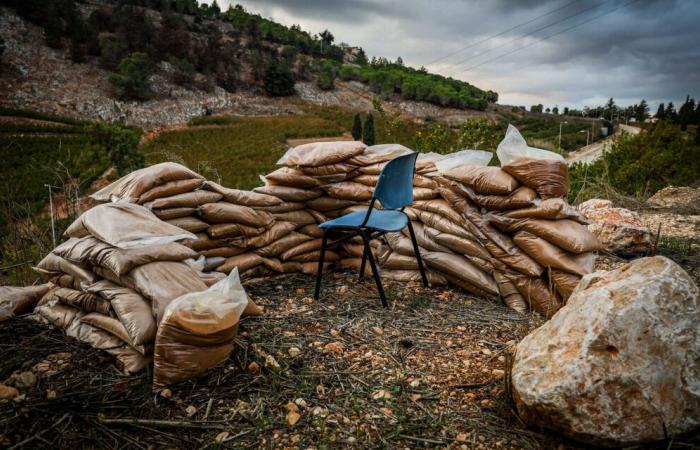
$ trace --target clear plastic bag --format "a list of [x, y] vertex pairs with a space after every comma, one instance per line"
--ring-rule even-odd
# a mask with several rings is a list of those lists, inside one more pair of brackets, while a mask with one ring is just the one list
[[502, 167], [515, 161], [521, 159], [542, 159], [560, 161], [565, 161], [562, 156], [553, 152], [528, 146], [525, 140], [516, 127], [509, 124], [505, 137], [499, 144], [496, 152]]
[[493, 157], [493, 153], [488, 151], [467, 149], [446, 155], [434, 163], [438, 171], [443, 174], [456, 167], [467, 165], [472, 166], [487, 166]]

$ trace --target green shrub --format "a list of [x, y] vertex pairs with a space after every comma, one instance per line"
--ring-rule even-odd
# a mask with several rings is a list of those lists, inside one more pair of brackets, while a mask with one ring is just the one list
[[365, 144], [369, 146], [374, 145], [375, 143], [374, 118], [370, 112], [366, 117], [363, 129], [363, 134], [362, 139]]
[[359, 113], [356, 113], [353, 120], [352, 135], [354, 140], [360, 140], [362, 137], [362, 125], [360, 115]]
[[276, 60], [267, 67], [264, 78], [264, 88], [267, 94], [271, 96], [288, 96], [294, 94], [294, 77], [288, 66], [284, 60]]
[[149, 79], [151, 71], [150, 63], [146, 54], [139, 52], [135, 52], [122, 59], [118, 68], [118, 72], [112, 74], [108, 77], [115, 89], [116, 94], [119, 99], [130, 100], [147, 100], [152, 94], [150, 81]]
[[141, 134], [141, 130], [136, 128], [126, 128], [102, 122], [91, 126], [87, 130], [91, 142], [99, 147], [106, 152], [112, 164], [116, 168], [119, 175], [124, 175], [132, 171], [143, 167], [145, 161], [144, 156], [139, 149], [139, 142]]

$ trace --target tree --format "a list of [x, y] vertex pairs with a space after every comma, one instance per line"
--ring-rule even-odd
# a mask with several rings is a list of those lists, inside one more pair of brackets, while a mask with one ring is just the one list
[[663, 102], [661, 103], [660, 103], [655, 116], [657, 120], [663, 120], [665, 117], [665, 106]]
[[551, 111], [549, 107], [548, 106], [545, 110], [545, 111], [548, 115]]
[[143, 153], [139, 149], [139, 143], [141, 135], [141, 130], [137, 128], [125, 128], [115, 125], [102, 122], [91, 126], [86, 130], [92, 144], [93, 143], [105, 150], [120, 176], [140, 168], [144, 166], [145, 161]]
[[563, 115], [569, 115], [570, 110], [569, 109], [568, 107], [564, 107], [563, 111]]
[[396, 61], [396, 65], [403, 67], [404, 63], [402, 58], [399, 56]]
[[643, 122], [648, 118], [649, 109], [646, 101], [643, 98], [638, 105], [635, 105], [634, 112], [635, 119], [639, 122]]
[[556, 106], [552, 109], [552, 113], [555, 115], [558, 115], [559, 114], [559, 110], [558, 105], [554, 105]]
[[327, 29], [322, 32], [319, 35], [322, 41], [325, 45], [331, 45], [334, 40], [333, 34]]
[[218, 17], [220, 15], [221, 11], [221, 10], [216, 0], [214, 0], [209, 8], [209, 14], [214, 17]]
[[357, 141], [361, 139], [362, 137], [363, 132], [360, 114], [356, 113], [354, 117], [354, 120], [352, 129], [352, 133], [353, 139]]
[[687, 130], [687, 125], [694, 122], [695, 105], [695, 101], [687, 95], [685, 102], [681, 106], [678, 111], [678, 122], [680, 126], [683, 131]]
[[543, 105], [541, 104], [537, 104], [539, 105], [532, 105], [530, 109], [531, 112], [536, 113], [542, 113], [543, 111]]
[[334, 88], [335, 71], [333, 63], [328, 60], [322, 61], [317, 83], [318, 87], [324, 90], [330, 90]]
[[284, 60], [278, 60], [271, 63], [266, 70], [264, 78], [264, 88], [267, 94], [271, 96], [288, 96], [294, 94], [294, 83], [295, 81], [292, 73]]
[[117, 72], [110, 75], [109, 78], [115, 89], [117, 97], [121, 99], [144, 100], [148, 99], [152, 95], [150, 80], [151, 66], [146, 53], [134, 52], [123, 58], [119, 64]]
[[673, 102], [669, 102], [665, 110], [665, 117], [670, 121], [675, 122], [677, 119], [677, 113], [674, 106]]
[[371, 113], [367, 115], [364, 123], [362, 140], [366, 145], [370, 146], [375, 144], [375, 140], [374, 123], [373, 115]]

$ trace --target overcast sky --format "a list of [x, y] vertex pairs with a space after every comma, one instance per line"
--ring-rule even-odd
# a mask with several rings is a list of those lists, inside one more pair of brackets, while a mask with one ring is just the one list
[[363, 47], [369, 56], [384, 56], [392, 60], [401, 55], [405, 64], [417, 67], [424, 65], [431, 71], [468, 81], [481, 88], [498, 91], [501, 104], [530, 105], [534, 103], [575, 107], [602, 104], [611, 96], [621, 105], [632, 104], [645, 97], [655, 111], [658, 102], [672, 100], [676, 105], [689, 94], [697, 99], [700, 95], [700, 0], [337, 0], [223, 0], [221, 5], [240, 3], [249, 10], [287, 25], [298, 24], [311, 33], [317, 33], [327, 28], [334, 34], [336, 41]]

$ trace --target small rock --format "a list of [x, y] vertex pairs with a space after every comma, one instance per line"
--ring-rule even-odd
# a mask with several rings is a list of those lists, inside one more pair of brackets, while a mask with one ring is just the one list
[[292, 426], [296, 425], [296, 423], [300, 420], [301, 416], [297, 411], [289, 411], [286, 416], [286, 420], [289, 425]]
[[613, 207], [611, 200], [591, 199], [581, 204], [578, 208], [582, 215], [591, 222], [588, 226], [589, 231], [596, 235], [605, 250], [612, 253], [624, 256], [646, 254], [651, 247], [652, 238], [650, 230], [642, 221], [637, 213], [624, 208]]
[[379, 327], [372, 327], [371, 330], [374, 334], [378, 335], [382, 335], [383, 333], [383, 329]]
[[344, 350], [344, 345], [340, 342], [337, 341], [326, 344], [323, 348], [323, 353], [326, 354], [334, 353], [335, 354], [342, 354]]
[[460, 442], [465, 442], [467, 439], [469, 435], [469, 433], [460, 433], [456, 435], [456, 440]]
[[383, 399], [390, 399], [392, 394], [388, 391], [381, 389], [372, 393], [372, 398], [376, 400]]
[[313, 407], [312, 414], [316, 416], [322, 417], [322, 418], [327, 416], [329, 412], [328, 409], [320, 406]]
[[492, 374], [496, 379], [500, 379], [504, 377], [505, 373], [505, 371], [500, 369], [494, 369], [492, 370]]
[[37, 377], [34, 373], [29, 371], [24, 372], [20, 373], [15, 382], [15, 386], [19, 388], [26, 388], [31, 387], [35, 385], [37, 381]]
[[349, 289], [347, 285], [342, 285], [337, 288], [336, 292], [341, 295], [347, 293]]
[[260, 367], [258, 363], [254, 361], [250, 363], [248, 367], [248, 371], [252, 374], [256, 374], [260, 373]]
[[295, 347], [290, 347], [288, 350], [288, 352], [289, 356], [293, 358], [301, 354], [301, 350], [299, 348]]
[[307, 406], [307, 402], [302, 398], [298, 398], [293, 402], [298, 406], [304, 408], [308, 407]]
[[279, 363], [276, 360], [272, 355], [268, 355], [265, 357], [265, 361], [264, 365], [266, 368], [270, 368], [279, 369], [280, 367]]
[[8, 386], [4, 384], [0, 384], [0, 400], [4, 400], [16, 398], [19, 394], [19, 391], [15, 388], [11, 386]]
[[409, 383], [410, 387], [415, 388], [419, 387], [420, 385], [420, 380], [416, 379], [414, 379]]
[[161, 390], [159, 395], [164, 398], [171, 398], [172, 396], [172, 392], [171, 390], [166, 388], [166, 389]]
[[218, 433], [214, 440], [215, 443], [220, 443], [224, 442], [229, 435], [229, 432], [225, 431]]
[[197, 408], [195, 406], [191, 405], [185, 409], [185, 411], [188, 417], [192, 417], [197, 412]]
[[486, 355], [487, 356], [491, 356], [492, 354], [491, 350], [487, 349], [489, 348], [485, 348], [481, 350], [482, 354]]

